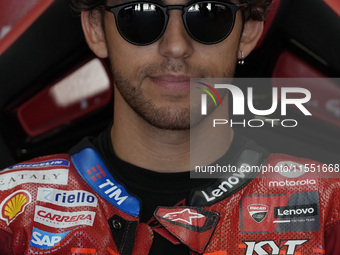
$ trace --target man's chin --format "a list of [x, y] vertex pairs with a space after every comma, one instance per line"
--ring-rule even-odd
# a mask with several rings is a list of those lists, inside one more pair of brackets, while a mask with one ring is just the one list
[[139, 114], [147, 123], [154, 127], [158, 129], [164, 130], [183, 131], [187, 131], [199, 125], [206, 117], [201, 115], [199, 110], [195, 111], [187, 109], [181, 112], [176, 112], [176, 114], [169, 114], [168, 112], [163, 114], [158, 114], [151, 116], [144, 116]]
[[155, 116], [150, 117], [146, 116], [143, 117], [145, 121], [146, 121], [152, 126], [158, 129], [164, 130], [181, 131], [189, 130], [190, 128], [190, 116], [187, 112], [182, 114], [176, 115], [171, 115], [167, 114], [163, 115]]

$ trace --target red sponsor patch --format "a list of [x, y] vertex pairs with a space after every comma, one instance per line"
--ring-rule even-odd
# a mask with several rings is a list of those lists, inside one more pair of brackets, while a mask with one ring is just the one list
[[317, 190], [310, 192], [275, 194], [259, 195], [255, 194], [242, 197], [240, 204], [240, 211], [241, 229], [242, 233], [276, 233], [299, 232], [307, 232], [318, 231], [320, 228], [319, 207], [318, 203], [319, 199]]
[[201, 214], [194, 210], [189, 208], [186, 208], [182, 209], [170, 209], [162, 211], [159, 212], [158, 216], [162, 217], [171, 221], [178, 222], [194, 226], [202, 227], [206, 221], [206, 217], [202, 214]]
[[269, 209], [269, 206], [262, 204], [251, 204], [247, 206], [247, 209], [249, 214], [254, 221], [258, 223], [262, 222], [266, 217], [268, 213]]
[[154, 214], [156, 218], [165, 229], [184, 244], [188, 246], [190, 249], [199, 253], [203, 253], [210, 239], [219, 219], [219, 213], [211, 211], [202, 208], [196, 207], [170, 207], [172, 208], [159, 207]]

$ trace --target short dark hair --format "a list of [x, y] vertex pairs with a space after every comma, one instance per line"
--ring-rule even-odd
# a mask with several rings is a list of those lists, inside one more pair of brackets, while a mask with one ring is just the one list
[[[253, 19], [254, 20], [265, 20], [265, 18], [272, 0], [240, 0], [241, 3], [245, 3], [248, 4], [248, 7], [244, 9], [243, 14], [245, 20]], [[106, 4], [107, 0], [71, 0], [71, 8], [77, 12], [94, 10], [95, 9], [100, 6]]]
[[107, 1], [108, 0], [71, 0], [71, 8], [77, 12], [86, 11], [92, 10], [97, 8], [98, 6], [105, 5]]
[[240, 0], [241, 3], [245, 3], [249, 5], [248, 6], [244, 11], [243, 13], [245, 20], [253, 19], [254, 20], [264, 21], [266, 17], [269, 10], [269, 7], [272, 2], [272, 0]]

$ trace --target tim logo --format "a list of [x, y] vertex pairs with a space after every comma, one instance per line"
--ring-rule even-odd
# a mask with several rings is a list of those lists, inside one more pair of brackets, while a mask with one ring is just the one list
[[95, 166], [97, 167], [91, 167], [91, 169], [87, 169], [87, 173], [92, 180], [94, 182], [95, 182], [100, 191], [102, 192], [111, 199], [113, 198], [116, 202], [119, 206], [120, 205], [128, 198], [128, 195], [122, 196], [122, 193], [124, 193], [113, 181], [108, 178], [107, 179], [107, 174], [105, 173], [100, 165]]
[[106, 173], [103, 171], [100, 165], [95, 166], [97, 167], [92, 167], [92, 168], [87, 170], [88, 175], [90, 175], [92, 180], [95, 181], [99, 180], [97, 179], [102, 179], [103, 177], [107, 177]]
[[[203, 115], [207, 115], [207, 95], [208, 94], [209, 95], [212, 99], [215, 105], [216, 108], [217, 106], [217, 102], [216, 100], [212, 93], [216, 96], [220, 103], [220, 105], [222, 105], [222, 101], [216, 90], [211, 86], [207, 84], [200, 82], [196, 82], [206, 87], [209, 88], [207, 89], [203, 88], [199, 87], [195, 87], [205, 92], [208, 93], [206, 94], [202, 94], [201, 97], [201, 114]], [[211, 93], [208, 89], [209, 89], [213, 92]]]

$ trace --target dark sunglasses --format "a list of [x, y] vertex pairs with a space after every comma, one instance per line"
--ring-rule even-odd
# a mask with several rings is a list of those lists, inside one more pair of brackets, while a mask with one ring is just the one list
[[183, 22], [187, 32], [194, 40], [204, 44], [214, 44], [222, 41], [229, 36], [233, 29], [235, 21], [236, 13], [239, 9], [247, 6], [247, 4], [237, 4], [219, 1], [200, 1], [187, 5], [170, 5], [164, 6], [150, 2], [132, 2], [114, 6], [104, 6], [104, 9], [114, 13], [117, 28], [121, 36], [127, 41], [135, 45], [141, 46], [151, 44], [158, 40], [164, 33], [166, 29], [169, 17], [168, 11], [178, 9], [183, 11]]

